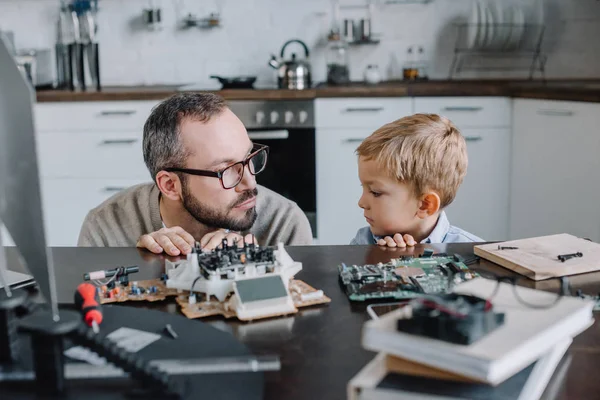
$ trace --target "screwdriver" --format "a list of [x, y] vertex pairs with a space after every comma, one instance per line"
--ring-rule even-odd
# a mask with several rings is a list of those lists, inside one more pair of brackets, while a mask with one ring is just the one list
[[75, 305], [77, 309], [81, 311], [84, 320], [87, 325], [92, 327], [93, 331], [98, 334], [99, 330], [99, 325], [102, 321], [103, 316], [101, 311], [99, 294], [96, 287], [89, 283], [81, 283], [77, 288], [75, 295]]

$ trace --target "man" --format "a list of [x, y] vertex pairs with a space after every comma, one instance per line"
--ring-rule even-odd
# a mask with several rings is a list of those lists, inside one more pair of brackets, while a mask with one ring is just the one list
[[255, 176], [266, 167], [268, 147], [251, 142], [243, 124], [227, 106], [222, 98], [213, 94], [176, 94], [156, 106], [145, 123], [143, 143], [144, 160], [155, 182], [135, 186], [117, 194], [90, 211], [86, 217], [79, 236], [79, 246], [136, 246], [146, 248], [155, 253], [165, 252], [170, 255], [187, 254], [197, 240], [205, 250], [215, 248], [226, 238], [230, 244], [254, 241], [261, 245], [275, 245], [279, 242], [289, 245], [307, 245], [312, 243], [312, 234], [308, 220], [297, 204], [266, 188], [256, 184]]

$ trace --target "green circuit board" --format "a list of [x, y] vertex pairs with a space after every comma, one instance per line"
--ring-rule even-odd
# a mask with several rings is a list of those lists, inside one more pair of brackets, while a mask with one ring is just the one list
[[352, 301], [360, 301], [384, 299], [401, 300], [410, 299], [425, 294], [446, 293], [451, 286], [473, 278], [479, 276], [467, 267], [463, 258], [459, 255], [435, 254], [427, 252], [418, 257], [404, 257], [393, 259], [386, 263], [359, 265], [347, 265], [343, 263], [338, 266], [340, 284], [348, 297]]

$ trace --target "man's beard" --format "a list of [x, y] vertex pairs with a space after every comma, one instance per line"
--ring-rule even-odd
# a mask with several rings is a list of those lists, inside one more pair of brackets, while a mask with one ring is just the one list
[[249, 230], [253, 225], [257, 218], [256, 207], [246, 210], [245, 215], [240, 219], [229, 216], [229, 212], [237, 206], [254, 197], [259, 193], [257, 189], [245, 191], [230, 205], [225, 208], [225, 211], [220, 211], [203, 204], [190, 193], [187, 182], [182, 182], [182, 190], [183, 206], [186, 210], [191, 215], [199, 222], [210, 228], [221, 229], [228, 229], [232, 231], [236, 231], [243, 232]]

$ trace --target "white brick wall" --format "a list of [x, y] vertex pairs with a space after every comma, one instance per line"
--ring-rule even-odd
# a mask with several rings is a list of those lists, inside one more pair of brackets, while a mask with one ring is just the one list
[[[322, 81], [325, 77], [324, 38], [328, 31], [331, 18], [331, 0], [153, 0], [163, 11], [164, 30], [157, 32], [147, 32], [140, 27], [141, 13], [151, 0], [99, 0], [101, 11], [99, 15], [99, 37], [101, 45], [101, 76], [104, 85], [171, 84], [198, 83], [217, 88], [217, 83], [209, 79], [209, 75], [257, 75], [261, 86], [275, 85], [275, 71], [266, 65], [272, 52], [278, 54], [283, 43], [293, 37], [302, 39], [310, 48], [314, 81]], [[406, 49], [411, 44], [423, 44], [431, 60], [430, 77], [447, 78], [453, 51], [455, 33], [450, 23], [469, 14], [470, 0], [435, 0], [427, 5], [382, 5], [385, 0], [377, 0], [372, 22], [374, 32], [382, 34], [382, 42], [376, 46], [351, 48], [351, 79], [360, 80], [367, 64], [377, 64], [387, 78], [397, 78], [398, 68], [405, 59]], [[548, 52], [547, 76], [551, 78], [600, 77], [600, 0], [545, 0], [547, 31], [545, 46]], [[50, 47], [54, 42], [59, 0], [0, 0], [0, 29], [15, 31], [16, 47]], [[177, 14], [190, 12], [203, 16], [219, 9], [222, 14], [224, 27], [212, 30], [176, 29]], [[342, 9], [342, 16], [364, 17], [366, 9]], [[342, 4], [364, 4], [365, 0], [342, 0]], [[301, 53], [301, 48], [294, 46], [287, 51]], [[504, 72], [480, 76], [509, 76]], [[524, 2], [542, 0], [515, 0]]]

